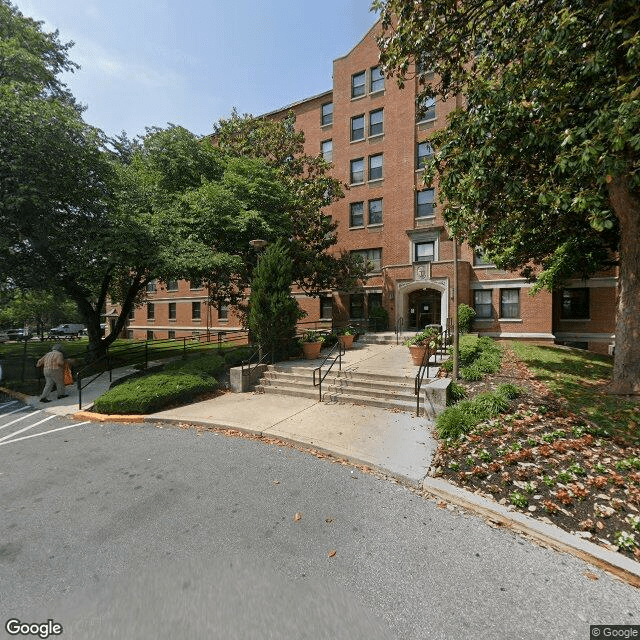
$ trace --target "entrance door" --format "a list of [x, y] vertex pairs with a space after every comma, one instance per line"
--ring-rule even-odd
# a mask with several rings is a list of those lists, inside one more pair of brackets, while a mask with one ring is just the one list
[[426, 289], [412, 292], [408, 295], [408, 328], [411, 330], [421, 330], [427, 325], [441, 323], [441, 292], [433, 289]]

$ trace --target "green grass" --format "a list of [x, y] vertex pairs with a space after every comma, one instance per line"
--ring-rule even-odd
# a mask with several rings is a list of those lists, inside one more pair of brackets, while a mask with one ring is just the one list
[[607, 382], [611, 379], [613, 367], [613, 358], [580, 350], [572, 350], [550, 346], [540, 346], [514, 340], [511, 345], [518, 358], [524, 362], [539, 380], [543, 381], [558, 397], [565, 400], [567, 410], [586, 417], [603, 431], [600, 435], [612, 435], [616, 432], [635, 437], [637, 442], [640, 438], [640, 403], [607, 394], [605, 388]]
[[[465, 335], [460, 337], [459, 352], [459, 366], [460, 376], [463, 380], [470, 381], [477, 381], [483, 379], [485, 375], [497, 372], [500, 368], [502, 353], [500, 346], [490, 338], [470, 335]], [[453, 361], [452, 358], [445, 362], [443, 366], [447, 371], [451, 372], [453, 368]]]

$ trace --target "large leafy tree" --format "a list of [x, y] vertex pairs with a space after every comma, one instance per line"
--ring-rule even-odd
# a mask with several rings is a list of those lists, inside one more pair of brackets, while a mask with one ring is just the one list
[[320, 155], [312, 156], [304, 152], [304, 132], [295, 130], [295, 115], [292, 111], [280, 119], [239, 115], [234, 111], [229, 118], [220, 120], [214, 128], [213, 144], [226, 156], [239, 157], [250, 157], [262, 160], [275, 170], [280, 180], [291, 195], [290, 212], [292, 227], [287, 249], [293, 264], [294, 284], [308, 294], [313, 296], [326, 289], [350, 290], [361, 280], [365, 278], [366, 269], [361, 261], [347, 252], [338, 253], [333, 249], [337, 242], [337, 223], [328, 215], [324, 214], [324, 209], [344, 196], [342, 184], [330, 175], [330, 165]]
[[424, 0], [408, 3], [401, 0], [376, 0], [372, 6], [380, 11], [384, 31], [379, 40], [382, 61], [389, 73], [397, 74], [401, 84], [417, 76], [422, 98], [457, 98], [459, 107], [449, 119], [448, 127], [432, 136], [436, 152], [425, 180], [437, 178], [446, 221], [453, 233], [475, 246], [482, 246], [499, 266], [537, 278], [537, 287], [552, 289], [573, 276], [585, 277], [618, 263], [619, 270], [614, 377], [610, 390], [615, 393], [640, 393], [640, 157], [640, 5], [630, 0]]

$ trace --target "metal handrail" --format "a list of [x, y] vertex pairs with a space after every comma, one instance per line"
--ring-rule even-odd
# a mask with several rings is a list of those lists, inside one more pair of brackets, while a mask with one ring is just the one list
[[[112, 383], [112, 372], [111, 359], [107, 350], [107, 353], [99, 359], [92, 362], [88, 365], [78, 370], [76, 374], [77, 379], [76, 383], [78, 392], [78, 409], [81, 410], [82, 404], [82, 389], [84, 389], [107, 371], [109, 372], [109, 382]], [[82, 372], [86, 370], [96, 368], [94, 367], [102, 361], [104, 361], [105, 365], [104, 369], [103, 369], [91, 377], [83, 385], [82, 383], [83, 377]]]
[[[414, 381], [414, 392], [416, 396], [416, 417], [419, 417], [420, 405], [420, 392], [425, 372], [428, 374], [431, 356], [433, 355], [437, 356], [442, 344], [445, 343], [448, 338], [448, 326], [444, 333], [441, 329], [439, 336], [437, 345], [433, 348], [428, 344]], [[437, 361], [433, 364], [437, 365]]]
[[[338, 341], [324, 359], [320, 366], [316, 367], [313, 371], [313, 385], [319, 387], [319, 401], [322, 402], [322, 383], [334, 365], [337, 360], [340, 372], [341, 370], [342, 357], [346, 352], [345, 347]], [[338, 353], [334, 358], [324, 375], [322, 375], [321, 369], [332, 355], [336, 348], [338, 348]], [[316, 371], [319, 375], [319, 379], [316, 383]]]
[[[249, 358], [241, 362], [241, 373], [243, 380], [245, 375], [245, 366], [246, 368], [250, 379], [254, 371], [262, 364], [264, 360], [270, 357], [270, 352], [266, 352], [260, 355], [260, 349], [255, 350]], [[251, 367], [253, 360], [256, 356], [258, 358], [253, 367]]]
[[404, 317], [399, 317], [396, 322], [395, 328], [396, 340], [396, 345], [400, 344], [399, 343], [399, 335], [403, 332], [404, 328]]

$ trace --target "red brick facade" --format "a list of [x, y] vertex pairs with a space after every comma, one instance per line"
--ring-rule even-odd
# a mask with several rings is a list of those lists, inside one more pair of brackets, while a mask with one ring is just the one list
[[[326, 292], [332, 299], [332, 319], [366, 318], [371, 307], [381, 305], [387, 310], [392, 328], [400, 318], [407, 330], [433, 323], [444, 324], [453, 313], [453, 240], [447, 233], [437, 201], [437, 182], [433, 194], [423, 186], [418, 162], [433, 131], [446, 126], [447, 114], [455, 108], [455, 102], [437, 102], [423, 118], [417, 117], [415, 82], [409, 81], [401, 91], [393, 79], [381, 79], [377, 73], [379, 51], [375, 39], [380, 25], [375, 25], [349, 53], [333, 62], [333, 89], [265, 116], [279, 119], [291, 110], [296, 114], [296, 128], [305, 132], [305, 151], [310, 154], [330, 153], [334, 176], [349, 186], [345, 198], [333, 204], [327, 212], [338, 222], [338, 244], [335, 250], [366, 251], [373, 269], [362, 290], [354, 292]], [[613, 339], [616, 284], [615, 275], [570, 284], [577, 292], [530, 295], [531, 284], [518, 275], [480, 264], [469, 246], [463, 245], [458, 248], [458, 301], [476, 308], [478, 315], [473, 329], [489, 336], [577, 344], [605, 353]], [[146, 305], [137, 310], [130, 324], [130, 336], [145, 337], [147, 330], [164, 339], [172, 329], [178, 338], [184, 332], [240, 327], [232, 307], [223, 321], [214, 308], [207, 316], [206, 291], [194, 292], [182, 281], [177, 293], [159, 290], [148, 297], [154, 304], [155, 318], [147, 322]], [[319, 300], [296, 296], [311, 321], [320, 319], [322, 306]], [[191, 302], [202, 300], [201, 320], [192, 320]], [[176, 302], [176, 319], [168, 319], [168, 302]]]

